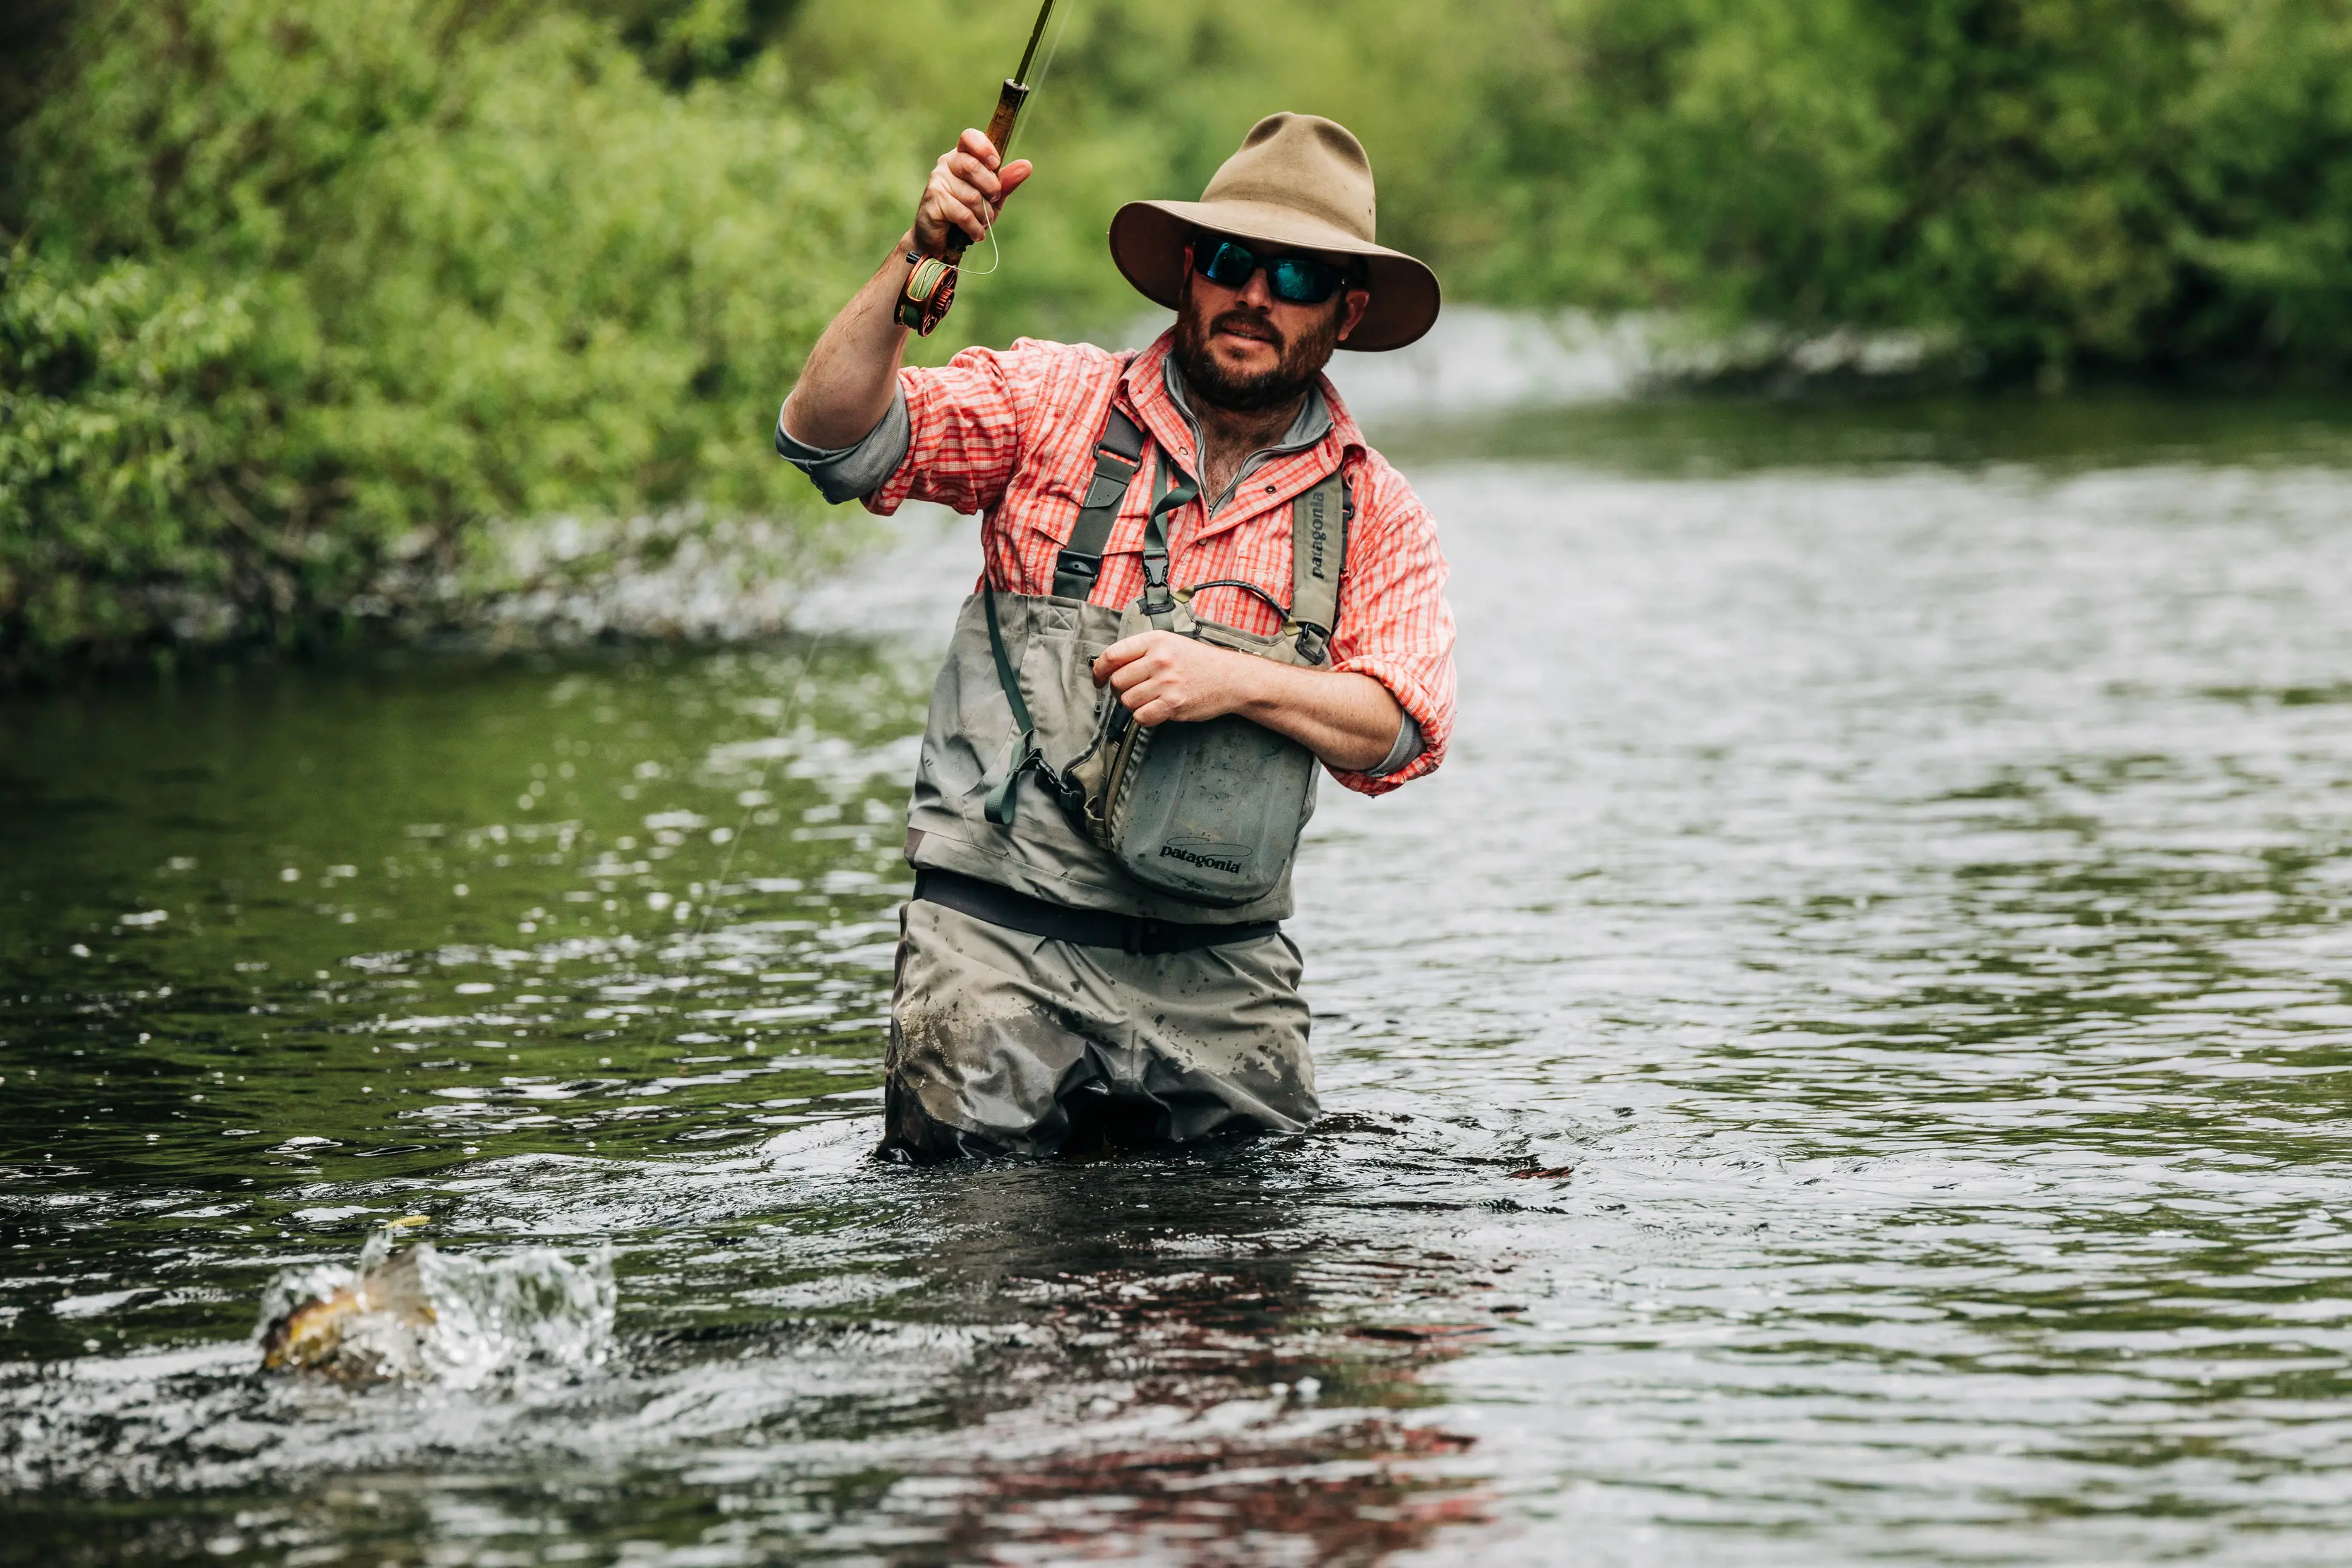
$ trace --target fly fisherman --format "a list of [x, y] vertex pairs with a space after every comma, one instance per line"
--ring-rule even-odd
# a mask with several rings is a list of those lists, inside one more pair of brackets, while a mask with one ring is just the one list
[[1130, 202], [1114, 216], [1108, 244], [1119, 270], [1147, 298], [1178, 312], [1174, 328], [1137, 354], [1020, 339], [1009, 350], [965, 350], [942, 370], [905, 370], [898, 300], [917, 260], [978, 239], [1031, 170], [971, 130], [934, 167], [909, 234], [825, 330], [781, 413], [776, 444], [835, 503], [856, 497], [884, 516], [913, 497], [982, 515], [982, 581], [962, 608], [930, 704], [906, 837], [916, 888], [903, 913], [887, 1074], [884, 1155], [919, 1163], [979, 1154], [1049, 1155], [1140, 1134], [1177, 1142], [1244, 1130], [1296, 1131], [1318, 1115], [1298, 950], [1277, 924], [1291, 913], [1290, 864], [1321, 763], [1346, 788], [1378, 795], [1438, 767], [1454, 722], [1453, 625], [1434, 525], [1405, 481], [1370, 446], [1322, 371], [1334, 349], [1393, 350], [1423, 336], [1440, 308], [1435, 276], [1420, 261], [1374, 244], [1374, 181], [1360, 143], [1331, 120], [1286, 112], [1260, 121], [1196, 202]]

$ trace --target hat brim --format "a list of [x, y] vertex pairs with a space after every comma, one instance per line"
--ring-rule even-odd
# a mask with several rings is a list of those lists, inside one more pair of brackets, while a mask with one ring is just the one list
[[1171, 309], [1178, 308], [1184, 279], [1183, 247], [1196, 228], [1319, 253], [1363, 257], [1368, 265], [1370, 299], [1361, 322], [1338, 347], [1360, 351], [1379, 351], [1402, 348], [1425, 335], [1438, 316], [1442, 298], [1436, 276], [1426, 265], [1405, 254], [1360, 240], [1346, 231], [1290, 208], [1256, 203], [1139, 201], [1127, 204], [1113, 217], [1108, 235], [1109, 248], [1121, 273], [1145, 298]]

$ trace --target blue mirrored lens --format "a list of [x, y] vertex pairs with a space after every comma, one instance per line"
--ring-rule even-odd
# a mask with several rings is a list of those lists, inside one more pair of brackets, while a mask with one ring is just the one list
[[1267, 264], [1269, 288], [1279, 299], [1297, 304], [1319, 304], [1330, 298], [1339, 287], [1340, 271], [1330, 264], [1312, 258], [1287, 257]]
[[1290, 256], [1264, 261], [1237, 241], [1219, 239], [1197, 263], [1202, 273], [1221, 287], [1235, 290], [1245, 287], [1252, 275], [1263, 265], [1266, 268], [1269, 290], [1277, 299], [1295, 304], [1318, 304], [1327, 301], [1338, 291], [1343, 276], [1339, 267], [1313, 257]]
[[1238, 243], [1227, 240], [1217, 242], [1200, 270], [1221, 287], [1235, 289], [1244, 287], [1258, 264], [1255, 256]]

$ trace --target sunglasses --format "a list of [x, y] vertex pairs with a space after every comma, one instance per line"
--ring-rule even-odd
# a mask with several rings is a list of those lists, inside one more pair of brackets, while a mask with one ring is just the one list
[[1342, 267], [1313, 256], [1297, 256], [1262, 257], [1234, 239], [1204, 236], [1194, 243], [1194, 265], [1200, 273], [1222, 287], [1239, 292], [1261, 267], [1265, 271], [1269, 291], [1278, 300], [1296, 305], [1317, 305], [1328, 301], [1343, 286], [1347, 277]]

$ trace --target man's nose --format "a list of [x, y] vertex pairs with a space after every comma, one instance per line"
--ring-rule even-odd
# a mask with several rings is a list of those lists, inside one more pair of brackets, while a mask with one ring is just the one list
[[1255, 269], [1237, 295], [1240, 302], [1258, 310], [1269, 310], [1273, 300], [1265, 268], [1262, 267]]

